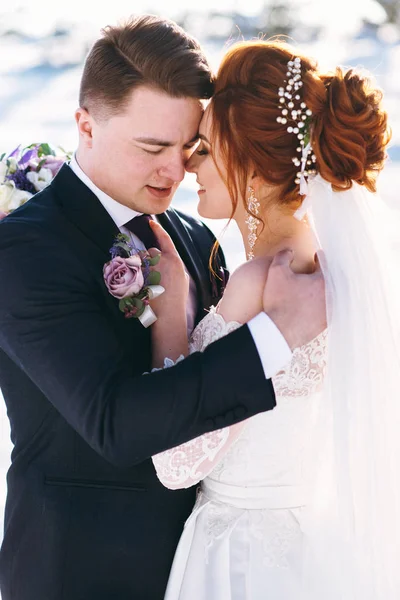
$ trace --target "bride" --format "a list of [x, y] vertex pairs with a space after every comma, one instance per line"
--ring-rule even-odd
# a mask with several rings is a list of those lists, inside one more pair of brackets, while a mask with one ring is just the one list
[[[335, 73], [323, 74], [312, 60], [283, 43], [256, 41], [234, 45], [224, 58], [217, 77], [216, 92], [206, 110], [200, 126], [201, 143], [186, 167], [199, 181], [199, 214], [208, 218], [234, 218], [242, 234], [248, 261], [233, 273], [218, 307], [213, 307], [196, 328], [189, 343], [174, 338], [174, 330], [186, 315], [163, 309], [163, 296], [156, 301], [159, 319], [152, 329], [155, 368], [171, 365], [181, 355], [204, 350], [206, 346], [260, 313], [265, 281], [276, 276], [271, 258], [291, 248], [291, 270], [300, 273], [314, 272], [317, 250], [326, 281], [328, 328], [305, 346], [295, 348], [290, 363], [272, 379], [278, 404], [275, 409], [228, 428], [213, 432], [152, 457], [162, 484], [174, 490], [201, 483], [194, 510], [187, 521], [173, 563], [166, 595], [167, 600], [398, 600], [400, 596], [400, 484], [400, 399], [399, 305], [396, 301], [395, 265], [388, 241], [386, 228], [391, 219], [376, 193], [376, 177], [383, 167], [390, 135], [381, 95], [365, 74], [338, 68]], [[183, 269], [176, 266], [174, 294], [186, 293]], [[158, 224], [153, 225], [164, 251], [172, 244]], [[276, 305], [286, 300], [275, 297]]]

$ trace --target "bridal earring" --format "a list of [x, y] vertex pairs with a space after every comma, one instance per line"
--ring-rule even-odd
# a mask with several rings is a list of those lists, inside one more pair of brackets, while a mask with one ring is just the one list
[[257, 233], [258, 219], [254, 216], [259, 214], [260, 203], [255, 196], [254, 188], [251, 186], [248, 187], [249, 196], [247, 200], [247, 205], [248, 211], [253, 214], [249, 214], [246, 220], [246, 223], [248, 226], [249, 231], [248, 240], [249, 251], [248, 252], [247, 259], [250, 260], [254, 258], [254, 249], [257, 239]]

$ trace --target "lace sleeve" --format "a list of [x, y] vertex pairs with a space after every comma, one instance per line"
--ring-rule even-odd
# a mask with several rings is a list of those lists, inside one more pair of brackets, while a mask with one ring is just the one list
[[159, 479], [164, 486], [170, 489], [188, 488], [194, 485], [207, 476], [215, 467], [231, 446], [237, 439], [244, 426], [245, 422], [241, 422], [232, 426], [205, 434], [179, 446], [153, 456], [152, 459]]
[[[190, 487], [197, 483], [210, 473], [238, 436], [243, 426], [243, 422], [226, 428], [217, 430], [203, 435], [181, 445], [153, 456], [152, 459], [159, 479], [164, 486], [170, 489], [178, 489]], [[165, 357], [163, 369], [171, 367], [185, 358], [182, 354], [175, 362]], [[153, 368], [151, 372], [162, 370], [162, 368]]]
[[[229, 427], [205, 434], [179, 446], [153, 456], [153, 461], [158, 477], [164, 486], [173, 489], [187, 488], [194, 485], [204, 478], [211, 472], [237, 439], [244, 426], [244, 421]], [[202, 352], [208, 345], [241, 326], [239, 322], [226, 322], [220, 314], [216, 311], [215, 307], [211, 307], [209, 313], [198, 325], [192, 335], [189, 346], [191, 353], [198, 351]]]
[[291, 362], [287, 365], [285, 369], [276, 374], [272, 379], [273, 385], [277, 399], [282, 398], [303, 398], [312, 395], [320, 390], [325, 376], [327, 353], [327, 329], [307, 344], [298, 348], [294, 349]]
[[149, 372], [144, 372], [143, 375], [147, 375], [154, 372], [158, 371], [175, 366], [178, 363], [185, 359], [185, 356], [181, 354], [178, 358], [174, 361], [168, 357], [165, 358], [163, 367], [155, 367]]

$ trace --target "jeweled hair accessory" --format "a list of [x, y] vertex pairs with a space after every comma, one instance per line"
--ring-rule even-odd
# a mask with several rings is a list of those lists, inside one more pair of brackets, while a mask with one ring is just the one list
[[301, 89], [303, 85], [301, 78], [301, 59], [297, 57], [287, 63], [287, 79], [283, 80], [287, 87], [280, 87], [278, 91], [279, 99], [279, 106], [282, 116], [277, 117], [277, 123], [288, 124], [287, 132], [295, 134], [299, 141], [299, 145], [296, 150], [300, 154], [300, 158], [297, 156], [291, 159], [295, 166], [300, 168], [296, 175], [295, 183], [300, 185], [300, 195], [306, 195], [308, 190], [307, 180], [308, 176], [316, 173], [316, 171], [312, 166], [316, 161], [316, 156], [313, 154], [310, 137], [310, 128], [312, 112], [307, 106], [305, 102], [301, 101]]

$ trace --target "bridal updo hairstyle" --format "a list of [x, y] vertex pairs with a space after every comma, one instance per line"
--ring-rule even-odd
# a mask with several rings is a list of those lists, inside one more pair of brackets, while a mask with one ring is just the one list
[[173, 21], [152, 15], [146, 15], [133, 18], [119, 25], [106, 27], [102, 31], [102, 36], [95, 42], [86, 59], [81, 81], [79, 100], [80, 106], [100, 117], [106, 118], [120, 112], [136, 87], [146, 85], [165, 92], [173, 97], [210, 98], [213, 92], [213, 76], [205, 56], [198, 42]]
[[278, 92], [287, 78], [288, 63], [297, 57], [301, 58], [301, 99], [311, 111], [311, 142], [316, 161], [313, 168], [337, 190], [349, 189], [354, 181], [376, 192], [376, 178], [386, 159], [386, 147], [390, 139], [386, 113], [381, 106], [382, 94], [373, 84], [367, 75], [352, 69], [337, 68], [335, 72], [326, 74], [319, 71], [316, 63], [284, 43], [258, 40], [236, 44], [224, 56], [217, 76], [215, 94], [211, 100], [212, 114], [212, 141], [218, 145], [227, 174], [225, 178], [232, 199], [234, 212], [240, 196], [246, 198], [249, 177], [255, 173], [268, 184], [277, 186], [277, 201], [292, 208], [298, 207], [302, 198], [295, 180], [298, 169], [291, 160], [298, 155], [296, 149], [300, 144], [295, 134], [287, 132], [287, 126], [296, 125], [289, 116], [286, 125], [276, 120], [281, 114]]

